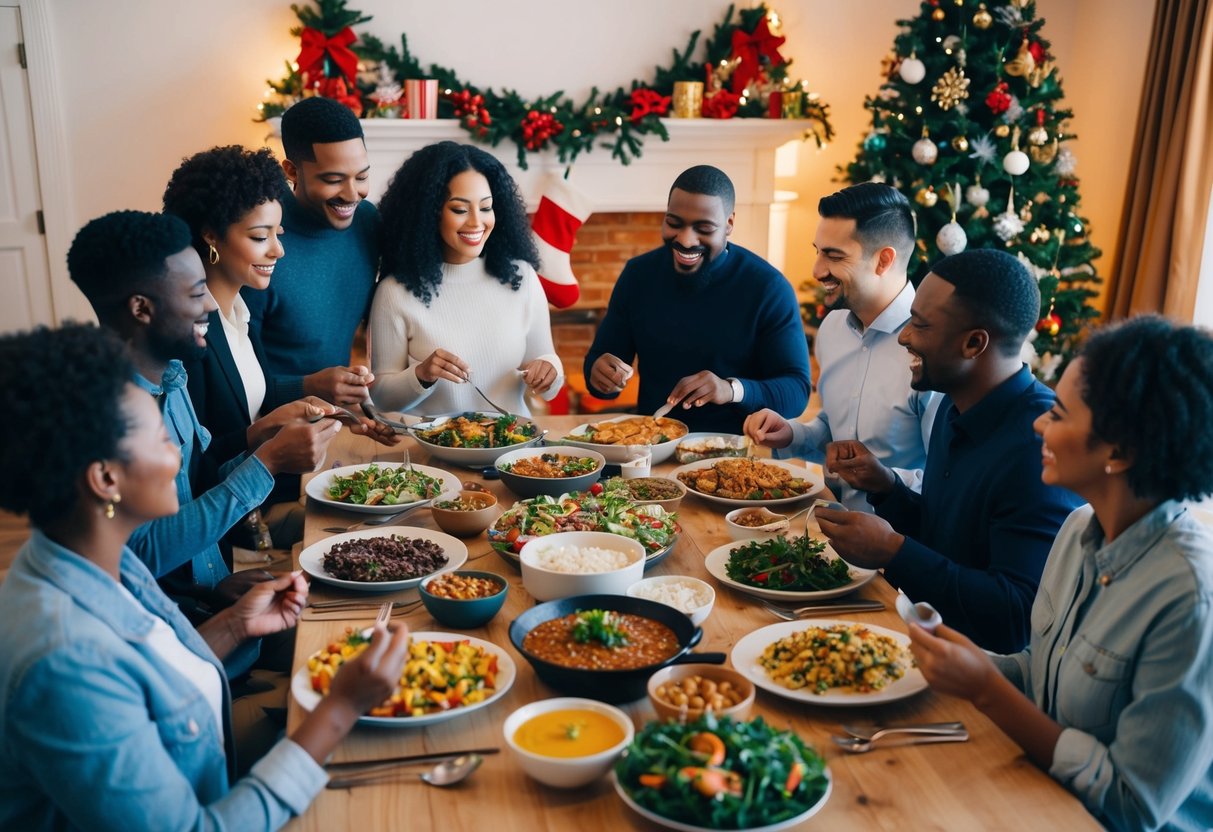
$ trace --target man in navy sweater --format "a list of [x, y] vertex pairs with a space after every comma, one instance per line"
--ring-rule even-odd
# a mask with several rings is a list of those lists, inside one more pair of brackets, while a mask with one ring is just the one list
[[264, 292], [245, 288], [241, 291], [250, 313], [250, 329], [260, 340], [266, 360], [266, 410], [312, 394], [337, 404], [356, 404], [369, 398], [368, 386], [374, 378], [366, 366], [348, 366], [354, 334], [368, 312], [378, 270], [378, 212], [366, 198], [369, 190], [369, 163], [360, 122], [348, 108], [332, 99], [315, 96], [293, 105], [283, 116], [284, 169], [293, 191], [282, 196], [285, 256], [278, 261], [271, 284]]
[[1015, 653], [1027, 644], [1031, 611], [1043, 568], [1059, 527], [1082, 501], [1071, 492], [1041, 483], [1041, 443], [1032, 423], [1054, 404], [1054, 392], [1035, 380], [1020, 358], [1021, 347], [1041, 312], [1037, 283], [1017, 259], [997, 250], [970, 250], [940, 260], [920, 284], [899, 341], [910, 354], [911, 388], [944, 392], [930, 438], [921, 495], [914, 493], [857, 440], [835, 443], [834, 472], [857, 489], [867, 491], [877, 514], [818, 509], [815, 516], [836, 551], [850, 562], [868, 568], [884, 567], [886, 578], [914, 600], [935, 605], [945, 621], [989, 651]]
[[694, 430], [740, 433], [747, 414], [767, 407], [790, 419], [801, 415], [811, 390], [807, 346], [795, 292], [783, 275], [760, 257], [727, 240], [734, 225], [734, 188], [726, 173], [703, 164], [682, 172], [671, 188], [662, 228], [663, 247], [631, 259], [622, 271], [583, 367], [589, 391], [600, 398], [615, 398], [631, 376], [633, 359], [639, 358], [640, 384], [637, 411], [649, 415], [665, 404], [680, 406], [673, 414]]

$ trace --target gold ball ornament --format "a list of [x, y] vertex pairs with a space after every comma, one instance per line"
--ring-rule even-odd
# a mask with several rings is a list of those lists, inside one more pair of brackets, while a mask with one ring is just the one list
[[994, 132], [997, 137], [1004, 138], [1010, 134], [1010, 127], [1006, 124], [999, 124], [994, 128]]
[[915, 195], [915, 199], [917, 203], [927, 208], [932, 208], [937, 204], [939, 196], [933, 187], [919, 189]]
[[985, 4], [981, 3], [973, 17], [972, 21], [974, 26], [980, 30], [986, 30], [993, 24], [993, 18]]
[[938, 7], [933, 10], [931, 15], [932, 19], [937, 22], [943, 22], [946, 18], [946, 14], [943, 8]]
[[951, 141], [951, 145], [954, 150], [959, 153], [966, 153], [969, 149], [969, 142], [966, 136], [955, 136]]

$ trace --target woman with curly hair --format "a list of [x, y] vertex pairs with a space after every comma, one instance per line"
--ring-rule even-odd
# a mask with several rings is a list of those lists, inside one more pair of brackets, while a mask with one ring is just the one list
[[[69, 324], [65, 328], [0, 337], [0, 396], [24, 428], [0, 438], [0, 508], [29, 516], [33, 531], [0, 588], [0, 806], [0, 829], [275, 829], [304, 811], [327, 780], [322, 764], [363, 713], [390, 696], [409, 652], [407, 627], [390, 634], [377, 627], [369, 649], [335, 675], [330, 694], [241, 779], [231, 783], [231, 702], [221, 661], [243, 641], [292, 628], [306, 602], [309, 588], [299, 572], [259, 584], [195, 630], [125, 543], [137, 527], [178, 511], [175, 481], [182, 457], [168, 434], [156, 400], [134, 382], [133, 360], [117, 337], [95, 327]], [[55, 374], [56, 385], [29, 385], [31, 365]]]
[[1043, 439], [1043, 481], [1073, 490], [1090, 503], [1069, 516], [1052, 546], [1031, 614], [1031, 638], [1027, 650], [1011, 656], [989, 656], [956, 631], [943, 625], [933, 635], [911, 624], [914, 655], [928, 682], [939, 691], [970, 700], [1024, 748], [1030, 758], [1078, 796], [1103, 825], [1117, 829], [1213, 829], [1213, 534], [1185, 503], [1213, 492], [1213, 336], [1148, 315], [1097, 331], [1059, 381], [1055, 405], [1034, 426]]
[[526, 390], [550, 401], [563, 385], [563, 367], [553, 348], [547, 302], [536, 272], [538, 258], [517, 186], [498, 160], [478, 148], [447, 141], [419, 149], [398, 169], [378, 206], [382, 217], [382, 274], [369, 317], [374, 402], [386, 409], [439, 414], [485, 409], [487, 405], [466, 381], [470, 379], [494, 401], [516, 414], [528, 414]]

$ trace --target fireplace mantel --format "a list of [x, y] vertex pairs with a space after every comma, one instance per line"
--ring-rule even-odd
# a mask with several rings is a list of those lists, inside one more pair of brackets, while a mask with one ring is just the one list
[[[570, 174], [570, 182], [588, 196], [596, 212], [664, 211], [670, 185], [679, 173], [695, 164], [712, 164], [724, 170], [733, 181], [737, 195], [737, 215], [733, 240], [763, 256], [767, 255], [771, 205], [776, 201], [775, 178], [775, 151], [780, 145], [800, 139], [809, 121], [768, 119], [665, 119], [663, 123], [671, 137], [668, 143], [653, 135], [644, 137], [642, 156], [624, 167], [602, 146], [579, 156]], [[452, 119], [425, 120], [371, 119], [362, 121], [371, 165], [371, 198], [377, 200], [400, 163], [418, 148], [440, 140], [469, 141], [468, 134]], [[537, 206], [545, 177], [565, 170], [554, 151], [528, 155], [528, 170], [519, 169], [514, 144], [496, 146], [477, 145], [499, 157], [516, 179], [530, 211]]]

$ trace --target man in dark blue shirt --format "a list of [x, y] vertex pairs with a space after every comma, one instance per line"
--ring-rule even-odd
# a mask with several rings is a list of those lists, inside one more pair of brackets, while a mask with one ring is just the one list
[[1073, 493], [1041, 483], [1041, 442], [1031, 427], [1034, 420], [1053, 405], [1054, 393], [1034, 379], [1019, 354], [1040, 313], [1040, 295], [1035, 281], [1016, 257], [994, 250], [972, 250], [940, 260], [921, 283], [899, 341], [911, 355], [912, 388], [945, 393], [931, 434], [921, 495], [914, 493], [858, 442], [837, 443], [835, 473], [856, 488], [867, 491], [877, 515], [819, 509], [817, 519], [836, 551], [850, 562], [870, 568], [884, 567], [886, 578], [915, 601], [927, 601], [938, 609], [944, 620], [988, 650], [1007, 654], [1024, 648], [1029, 634], [1029, 618], [1040, 577], [1055, 535], [1068, 514], [1082, 502]]

